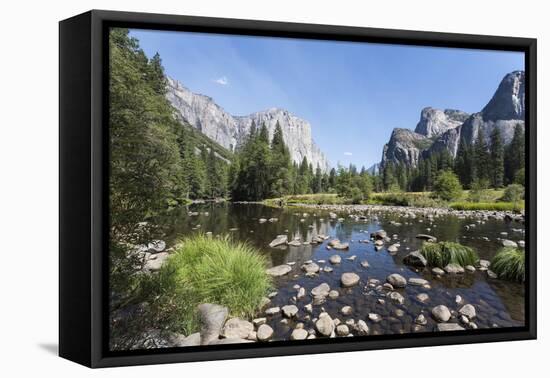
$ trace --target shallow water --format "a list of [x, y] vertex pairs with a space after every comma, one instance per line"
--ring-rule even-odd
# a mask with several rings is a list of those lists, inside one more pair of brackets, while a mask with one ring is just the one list
[[[522, 240], [524, 227], [521, 223], [490, 219], [482, 221], [472, 218], [461, 219], [450, 215], [431, 218], [419, 216], [415, 219], [396, 214], [380, 212], [367, 214], [367, 221], [351, 219], [348, 213], [337, 213], [344, 221], [330, 220], [328, 211], [308, 209], [279, 209], [256, 204], [207, 203], [189, 206], [188, 211], [200, 213], [192, 216], [184, 212], [175, 217], [171, 228], [169, 241], [198, 232], [211, 232], [215, 235], [231, 233], [236, 239], [249, 242], [265, 254], [272, 266], [295, 262], [290, 273], [274, 280], [277, 292], [269, 307], [296, 304], [299, 309], [297, 319], [284, 323], [280, 314], [268, 318], [268, 323], [275, 331], [275, 339], [287, 339], [298, 321], [304, 323], [305, 329], [313, 328], [313, 320], [323, 310], [344, 322], [349, 319], [366, 320], [372, 334], [385, 334], [432, 331], [436, 323], [430, 316], [431, 307], [442, 304], [456, 311], [465, 303], [473, 304], [478, 312], [475, 322], [479, 328], [522, 326], [524, 322], [524, 284], [488, 278], [485, 271], [437, 277], [427, 269], [418, 271], [403, 264], [403, 257], [409, 252], [419, 248], [422, 242], [414, 237], [421, 232], [435, 236], [441, 241], [456, 241], [475, 249], [481, 258], [490, 260], [501, 246], [500, 238]], [[410, 285], [398, 291], [406, 298], [403, 305], [395, 304], [381, 292], [367, 286], [368, 279], [377, 279], [383, 284], [387, 276], [396, 272], [407, 278], [420, 277], [430, 281], [431, 289]], [[292, 239], [310, 240], [314, 235], [323, 234], [351, 244], [348, 251], [327, 250], [326, 246], [330, 238], [320, 245], [305, 245], [298, 247], [271, 248], [267, 245], [279, 234], [286, 234]], [[303, 307], [312, 301], [309, 291], [324, 282], [341, 294], [337, 299], [327, 299], [325, 303], [313, 306], [313, 314], [307, 314]], [[370, 232], [384, 229], [390, 237], [397, 235], [379, 251], [374, 250], [374, 244], [358, 241], [370, 239]], [[318, 275], [310, 279], [299, 268], [306, 260], [325, 260]], [[340, 279], [343, 272], [355, 272], [361, 277], [360, 284], [352, 288], [341, 288]], [[304, 287], [308, 294], [305, 298], [294, 302], [295, 284]], [[423, 327], [415, 325], [414, 319], [423, 312], [429, 322]], [[394, 243], [400, 243], [399, 251], [392, 256], [385, 248]], [[342, 257], [341, 264], [333, 265], [327, 260], [335, 253]], [[338, 312], [346, 304], [353, 308], [352, 315], [344, 316]], [[369, 312], [382, 315], [382, 321], [374, 323], [368, 319]], [[415, 298], [418, 293], [427, 293], [430, 299], [424, 304]], [[278, 218], [277, 222], [259, 223], [260, 218]], [[321, 271], [326, 264], [335, 269], [329, 273]], [[457, 294], [463, 298], [463, 303], [459, 305], [455, 301]], [[364, 269], [360, 263], [366, 259], [370, 266]], [[353, 261], [346, 258], [356, 255]]]

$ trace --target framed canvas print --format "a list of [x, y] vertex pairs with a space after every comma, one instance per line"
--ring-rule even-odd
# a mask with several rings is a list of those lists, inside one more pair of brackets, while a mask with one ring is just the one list
[[60, 356], [91, 367], [97, 367], [530, 339], [536, 338], [536, 40], [532, 39], [101, 11], [92, 11], [60, 22]]

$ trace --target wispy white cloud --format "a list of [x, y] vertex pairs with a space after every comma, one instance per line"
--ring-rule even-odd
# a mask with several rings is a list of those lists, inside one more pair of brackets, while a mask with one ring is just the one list
[[344, 155], [347, 156], [352, 156], [353, 155], [352, 152], [344, 152]]
[[212, 80], [216, 83], [224, 86], [229, 85], [229, 82], [226, 76], [222, 76], [222, 77]]

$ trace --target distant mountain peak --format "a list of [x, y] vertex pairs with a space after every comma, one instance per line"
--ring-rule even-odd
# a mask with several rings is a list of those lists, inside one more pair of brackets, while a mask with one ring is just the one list
[[289, 149], [293, 162], [300, 163], [305, 156], [315, 169], [318, 165], [325, 172], [331, 168], [327, 158], [313, 140], [310, 123], [294, 115], [287, 110], [275, 107], [243, 116], [233, 116], [227, 112], [210, 97], [194, 93], [176, 80], [168, 77], [167, 84], [167, 98], [176, 110], [178, 117], [185, 120], [192, 126], [198, 129], [212, 140], [224, 147], [232, 151], [243, 142], [249, 132], [253, 121], [258, 127], [265, 123], [271, 139], [273, 136], [276, 124], [278, 121], [283, 131], [283, 138]]
[[524, 119], [525, 115], [525, 71], [515, 71], [506, 75], [499, 84], [498, 88], [489, 102], [482, 110], [484, 120], [494, 120], [499, 119], [503, 120]]
[[438, 136], [450, 129], [457, 127], [465, 121], [469, 115], [468, 113], [454, 109], [448, 109], [442, 110], [429, 107], [425, 107], [421, 112], [420, 119], [415, 129], [415, 132], [430, 138]]

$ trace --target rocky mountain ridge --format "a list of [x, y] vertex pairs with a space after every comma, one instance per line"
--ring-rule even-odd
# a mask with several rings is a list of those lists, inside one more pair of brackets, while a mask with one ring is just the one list
[[381, 163], [382, 167], [386, 162], [400, 163], [415, 167], [420, 157], [428, 157], [432, 154], [446, 150], [455, 158], [461, 140], [465, 140], [469, 144], [473, 144], [479, 132], [483, 133], [484, 138], [488, 139], [493, 129], [497, 127], [500, 131], [505, 144], [510, 143], [516, 124], [524, 128], [525, 108], [525, 71], [515, 71], [505, 75], [491, 99], [481, 111], [470, 115], [459, 110], [450, 109], [440, 110], [429, 107], [422, 110], [420, 120], [416, 126], [415, 131], [401, 128], [394, 129], [388, 143], [384, 146]]
[[167, 98], [176, 110], [179, 117], [228, 150], [233, 151], [243, 142], [245, 138], [249, 133], [253, 121], [259, 128], [264, 122], [272, 139], [277, 121], [282, 128], [284, 140], [289, 149], [293, 162], [300, 163], [305, 156], [315, 169], [318, 165], [324, 173], [330, 169], [329, 161], [313, 140], [310, 122], [296, 116], [284, 109], [273, 108], [243, 116], [235, 116], [228, 113], [210, 97], [194, 93], [177, 81], [168, 76], [167, 81]]

